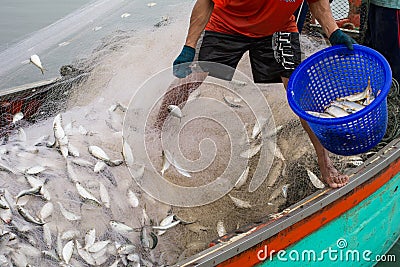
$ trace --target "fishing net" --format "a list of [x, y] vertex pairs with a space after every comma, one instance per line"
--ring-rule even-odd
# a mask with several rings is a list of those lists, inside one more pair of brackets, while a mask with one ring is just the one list
[[400, 102], [400, 87], [398, 82], [393, 78], [391, 88], [387, 97], [388, 121], [387, 129], [385, 134], [380, 143], [374, 148], [371, 150], [377, 152], [389, 143], [395, 139], [399, 138], [400, 134], [400, 124], [399, 126], [400, 116], [399, 108]]
[[[222, 224], [228, 232], [294, 204], [316, 190], [306, 175], [308, 169], [319, 175], [315, 154], [308, 137], [295, 116], [290, 112], [282, 84], [254, 85], [251, 81], [250, 64], [247, 53], [239, 64], [234, 80], [222, 82], [211, 77], [194, 77], [175, 82], [170, 68], [157, 74], [160, 69], [169, 68], [180, 49], [177, 40], [184, 42], [185, 32], [181, 25], [187, 25], [192, 4], [175, 1], [160, 3], [112, 1], [112, 10], [99, 8], [99, 17], [91, 22], [90, 12], [73, 14], [71, 24], [80, 20], [86, 27], [59, 39], [47, 39], [48, 48], [38, 52], [46, 69], [45, 76], [50, 82], [25, 91], [1, 95], [1, 126], [4, 143], [0, 148], [0, 195], [7, 196], [8, 201], [15, 204], [15, 196], [32, 187], [27, 178], [31, 176], [43, 183], [51, 198], [47, 201], [42, 194], [22, 196], [18, 202], [34, 217], [39, 217], [45, 204], [52, 203], [54, 207], [53, 213], [44, 220], [50, 232], [51, 242], [45, 235], [46, 227], [27, 221], [13, 206], [12, 223], [0, 222], [0, 235], [5, 238], [11, 232], [17, 236], [6, 243], [0, 243], [0, 266], [24, 266], [28, 263], [35, 266], [58, 266], [65, 263], [69, 249], [65, 246], [74, 239], [74, 251], [69, 262], [71, 266], [94, 266], [87, 262], [93, 260], [100, 266], [121, 266], [139, 264], [143, 266], [172, 265], [208, 247], [209, 243], [218, 236], [217, 226]], [[176, 196], [175, 202], [181, 194], [188, 202], [222, 192], [218, 183], [213, 191], [196, 192], [189, 196], [163, 185], [172, 183], [185, 187], [199, 187], [212, 182], [230, 163], [229, 158], [236, 143], [247, 147], [257, 119], [270, 125], [263, 129], [261, 136], [273, 138], [280, 152], [265, 160], [259, 152], [247, 161], [239, 157], [232, 161], [232, 177], [236, 179], [248, 168], [248, 179], [244, 184], [212, 202], [193, 206], [176, 206], [166, 201], [165, 196]], [[1, 88], [8, 88], [29, 83], [36, 83], [43, 77], [33, 65], [18, 64], [31, 56], [9, 50], [8, 54], [0, 53], [1, 62], [13, 55], [22, 55], [15, 59], [14, 69], [2, 73]], [[301, 40], [304, 58], [329, 45], [318, 25], [308, 13]], [[58, 113], [62, 114], [62, 124], [69, 143], [79, 151], [79, 157], [68, 156], [66, 160], [57, 146], [48, 147], [54, 142], [53, 119]], [[249, 184], [257, 171], [259, 162], [272, 165], [268, 175], [257, 189], [249, 193]], [[77, 251], [76, 240], [83, 246], [92, 242], [86, 233], [95, 228], [95, 242], [108, 241], [106, 249], [86, 248], [86, 260]], [[162, 151], [166, 148], [183, 169], [172, 166], [165, 170], [165, 184], [158, 181], [163, 164]], [[182, 222], [162, 234], [151, 226], [157, 226], [170, 214]], [[88, 150], [89, 145], [101, 147], [112, 162], [95, 158]], [[14, 47], [20, 52], [26, 50], [25, 46], [47, 38], [43, 32]], [[254, 116], [260, 103], [267, 99], [272, 116]], [[77, 188], [76, 179], [100, 204], [82, 197]], [[168, 110], [168, 105], [177, 105], [184, 112], [182, 118], [173, 117]], [[46, 169], [36, 174], [27, 175], [27, 169], [42, 165]], [[109, 163], [98, 172], [94, 172], [95, 164], [101, 161]], [[76, 220], [67, 219], [62, 209], [81, 217]], [[205, 117], [190, 121], [190, 115], [201, 113]], [[340, 170], [346, 167], [339, 164], [341, 158], [332, 157]], [[52, 34], [66, 30], [65, 26], [51, 30]], [[19, 111], [25, 118], [13, 123]], [[183, 176], [182, 169], [191, 172], [192, 178]], [[235, 100], [248, 96], [252, 101], [242, 102]], [[356, 35], [358, 24], [349, 20], [356, 27], [349, 32]], [[125, 160], [124, 164], [115, 167], [115, 160]], [[221, 127], [211, 115], [226, 123]], [[152, 161], [150, 165], [141, 165], [147, 157]], [[349, 9], [348, 5], [338, 10], [347, 14]], [[146, 192], [146, 185], [153, 185], [154, 191]], [[127, 154], [131, 148], [133, 165]], [[250, 145], [261, 145], [260, 139]], [[105, 197], [104, 188], [108, 191], [109, 200]], [[203, 166], [209, 160], [215, 160], [209, 165]], [[229, 139], [239, 140], [233, 145]], [[111, 220], [119, 223], [111, 226]]]

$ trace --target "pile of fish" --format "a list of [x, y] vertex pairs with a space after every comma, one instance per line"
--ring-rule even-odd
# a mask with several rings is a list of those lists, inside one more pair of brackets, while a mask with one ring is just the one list
[[370, 85], [370, 77], [368, 80], [368, 84], [364, 91], [354, 94], [338, 98], [332, 101], [324, 108], [324, 112], [307, 111], [308, 114], [321, 118], [335, 118], [344, 117], [357, 112], [361, 110], [370, 104], [375, 98], [375, 96]]
[[[188, 223], [181, 220], [173, 214], [169, 214], [158, 224], [156, 219], [150, 219], [146, 212], [146, 206], [139, 203], [139, 197], [135, 189], [129, 187], [125, 195], [118, 192], [116, 179], [108, 168], [132, 163], [132, 152], [128, 144], [124, 143], [123, 153], [124, 159], [112, 159], [100, 146], [88, 145], [87, 150], [92, 158], [84, 159], [76, 146], [72, 145], [71, 133], [72, 125], [64, 126], [61, 113], [54, 118], [52, 126], [54, 139], [48, 135], [42, 137], [32, 145], [27, 144], [25, 130], [18, 128], [18, 135], [8, 143], [0, 146], [0, 235], [0, 266], [113, 266], [162, 266], [151, 252], [158, 244], [158, 237], [177, 225]], [[139, 210], [138, 222], [117, 220], [118, 213], [133, 212], [112, 202], [113, 196], [118, 195], [129, 208]], [[106, 229], [90, 228], [85, 234], [85, 219], [90, 216], [84, 213], [91, 212], [102, 215], [100, 221], [106, 221]], [[21, 158], [35, 159], [43, 157], [43, 163], [26, 168], [20, 166], [11, 160]], [[47, 157], [62, 154], [57, 157], [62, 169], [55, 169], [56, 164]], [[23, 114], [16, 114], [14, 121], [15, 125], [23, 118]], [[86, 136], [88, 132], [80, 125], [79, 133]], [[93, 177], [94, 184], [89, 183], [89, 177]], [[63, 199], [57, 191], [68, 196]], [[88, 173], [82, 178], [81, 172]]]

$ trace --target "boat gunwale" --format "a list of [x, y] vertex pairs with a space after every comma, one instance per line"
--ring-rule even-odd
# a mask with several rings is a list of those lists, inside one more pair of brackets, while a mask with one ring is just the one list
[[234, 236], [227, 240], [222, 238], [218, 239], [221, 242], [187, 259], [181, 263], [177, 263], [175, 266], [214, 266], [239, 254], [274, 236], [283, 230], [318, 212], [320, 210], [332, 203], [347, 195], [354, 189], [371, 180], [378, 174], [392, 163], [400, 158], [400, 138], [397, 138], [384, 147], [362, 165], [354, 169], [350, 182], [346, 186], [333, 190], [330, 188], [319, 190], [308, 197], [289, 207], [287, 212], [277, 219], [268, 221], [261, 227], [255, 226], [248, 231]]

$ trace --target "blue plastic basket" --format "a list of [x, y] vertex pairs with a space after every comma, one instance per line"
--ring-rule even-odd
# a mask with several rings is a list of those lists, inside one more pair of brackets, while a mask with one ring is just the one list
[[[287, 93], [288, 102], [293, 111], [301, 118], [307, 121], [310, 127], [325, 148], [333, 153], [341, 155], [354, 155], [363, 153], [374, 147], [383, 137], [386, 131], [387, 123], [387, 107], [386, 98], [391, 86], [392, 73], [387, 60], [377, 51], [361, 45], [354, 45], [354, 51], [350, 51], [343, 45], [326, 48], [314, 54], [305, 60], [296, 68], [289, 81]], [[320, 118], [310, 115], [306, 111], [323, 112], [325, 106], [337, 98], [364, 91], [367, 85], [369, 76], [375, 97], [379, 93], [373, 102], [360, 111], [341, 118]]]

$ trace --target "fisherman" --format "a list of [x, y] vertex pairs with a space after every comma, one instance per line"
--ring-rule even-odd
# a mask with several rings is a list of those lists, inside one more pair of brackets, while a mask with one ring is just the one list
[[391, 67], [393, 78], [400, 82], [400, 0], [369, 0], [370, 4], [368, 10], [368, 25], [366, 30], [365, 45], [374, 49], [381, 53], [388, 61]]
[[[184, 78], [192, 73], [190, 65], [194, 60], [196, 52], [196, 47], [204, 30], [204, 34], [198, 52], [198, 60], [219, 63], [230, 66], [229, 70], [206, 69], [202, 68], [212, 76], [225, 79], [231, 80], [238, 63], [245, 52], [249, 51], [251, 65], [254, 82], [259, 83], [270, 83], [283, 82], [285, 89], [291, 74], [301, 61], [299, 34], [293, 13], [298, 9], [302, 2], [301, 0], [197, 0], [192, 11], [186, 42], [180, 54], [173, 63], [173, 74], [179, 78]], [[332, 45], [345, 44], [349, 49], [353, 49], [354, 40], [339, 29], [333, 17], [328, 0], [307, 0], [312, 15], [317, 19]], [[333, 188], [341, 187], [348, 183], [349, 179], [346, 175], [340, 174], [333, 164], [326, 149], [321, 144], [306, 122], [300, 118], [303, 127], [309, 135], [317, 154], [319, 166], [323, 181]], [[186, 101], [187, 92], [181, 92], [185, 97], [182, 102]], [[189, 86], [190, 91], [194, 91], [193, 86]]]

